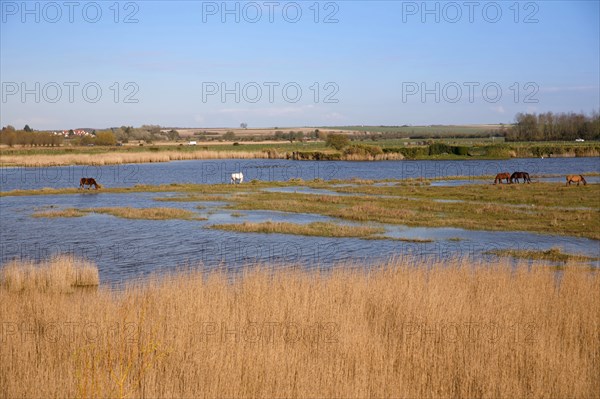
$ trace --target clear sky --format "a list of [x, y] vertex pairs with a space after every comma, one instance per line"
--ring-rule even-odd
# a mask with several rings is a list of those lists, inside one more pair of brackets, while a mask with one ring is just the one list
[[0, 125], [29, 126], [35, 129], [101, 128], [111, 126], [152, 124], [180, 127], [238, 127], [243, 121], [250, 127], [348, 125], [402, 125], [510, 123], [517, 112], [591, 112], [600, 110], [600, 9], [598, 1], [480, 1], [435, 2], [389, 1], [269, 1], [243, 2], [181, 1], [94, 2], [82, 1], [28, 2], [1, 0], [0, 70], [2, 85]]

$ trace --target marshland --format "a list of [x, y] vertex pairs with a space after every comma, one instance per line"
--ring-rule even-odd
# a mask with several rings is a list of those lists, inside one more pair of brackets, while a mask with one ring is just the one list
[[[310, 268], [316, 265], [333, 267], [336, 263], [359, 259], [367, 264], [408, 253], [421, 257], [486, 259], [496, 257], [503, 250], [544, 251], [559, 248], [565, 254], [580, 254], [589, 258], [588, 263], [597, 264], [599, 172], [596, 158], [543, 159], [533, 158], [497, 161], [391, 161], [374, 163], [261, 160], [244, 161], [236, 160], [189, 161], [156, 164], [3, 169], [1, 199], [3, 225], [10, 234], [3, 234], [2, 261], [21, 257], [42, 260], [54, 254], [65, 252], [94, 258], [99, 267], [102, 281], [112, 284], [170, 269], [172, 265], [201, 263], [210, 268], [227, 263], [233, 268], [256, 262], [299, 262]], [[533, 184], [493, 184], [493, 177], [498, 170], [530, 170]], [[588, 186], [565, 186], [563, 170], [586, 174]], [[102, 189], [78, 189], [80, 175], [93, 175], [102, 185]], [[247, 180], [241, 185], [228, 185], [228, 172], [242, 170]]]
[[[80, 397], [176, 397], [198, 396], [459, 397], [590, 397], [598, 388], [599, 274], [600, 188], [597, 158], [535, 159], [501, 161], [299, 162], [276, 160], [237, 160], [185, 161], [157, 164], [3, 169], [0, 208], [2, 219], [2, 266], [0, 270], [1, 357], [0, 394], [6, 397], [55, 396]], [[496, 170], [532, 170], [532, 184], [492, 184]], [[562, 170], [586, 174], [588, 185], [566, 187]], [[78, 189], [79, 177], [93, 173], [103, 188]], [[227, 184], [228, 172], [241, 169], [248, 178], [241, 184]]]
[[470, 2], [346, 1], [280, 2], [160, 1], [3, 2], [0, 29], [1, 110], [0, 115], [0, 398], [596, 398], [600, 390], [600, 50], [600, 2]]

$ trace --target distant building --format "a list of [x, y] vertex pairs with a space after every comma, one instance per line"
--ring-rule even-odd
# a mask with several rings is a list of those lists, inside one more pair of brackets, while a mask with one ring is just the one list
[[197, 142], [195, 141], [189, 141], [188, 145], [197, 145]]
[[[90, 136], [94, 135], [90, 132], [83, 129], [76, 129], [78, 130], [73, 130], [73, 135], [76, 136], [81, 137], [86, 136]], [[58, 135], [62, 135], [65, 137], [69, 137], [70, 135], [70, 130], [64, 130], [61, 132], [54, 132], [54, 134]]]

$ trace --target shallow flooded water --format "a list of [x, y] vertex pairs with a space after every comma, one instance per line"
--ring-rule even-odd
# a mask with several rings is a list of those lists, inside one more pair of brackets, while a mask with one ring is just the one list
[[[411, 228], [403, 226], [374, 224], [385, 227], [387, 236], [403, 240], [369, 240], [353, 238], [330, 238], [287, 235], [229, 232], [209, 228], [211, 224], [274, 221], [301, 223], [328, 221], [345, 222], [318, 215], [268, 211], [234, 211], [224, 208], [225, 202], [167, 202], [154, 200], [163, 197], [173, 197], [174, 193], [86, 194], [51, 196], [2, 197], [0, 201], [0, 213], [2, 220], [0, 258], [3, 263], [15, 258], [45, 259], [54, 254], [63, 253], [84, 257], [97, 263], [102, 282], [116, 283], [146, 276], [151, 273], [173, 271], [180, 267], [214, 268], [224, 266], [235, 269], [245, 265], [259, 263], [271, 265], [298, 264], [304, 267], [331, 267], [342, 262], [371, 263], [394, 256], [407, 256], [442, 259], [453, 258], [486, 258], [485, 251], [504, 248], [538, 250], [560, 247], [565, 252], [598, 256], [600, 252], [598, 240], [517, 232], [498, 232], [472, 231], [450, 228]], [[76, 218], [35, 218], [31, 216], [36, 210], [71, 208], [118, 207], [169, 207], [187, 209], [209, 220], [132, 220], [96, 213]]]
[[556, 175], [600, 173], [600, 158], [525, 158], [519, 159], [478, 161], [428, 161], [334, 162], [311, 161], [259, 160], [207, 160], [177, 161], [166, 163], [133, 164], [102, 166], [78, 166], [26, 168], [20, 167], [0, 167], [0, 191], [8, 191], [18, 189], [37, 189], [47, 187], [56, 188], [77, 187], [81, 177], [93, 177], [101, 184], [107, 187], [127, 187], [139, 184], [154, 185], [176, 183], [196, 183], [200, 184], [229, 183], [232, 173], [243, 172], [245, 181], [257, 180], [266, 181], [287, 181], [293, 178], [308, 180], [319, 178], [324, 180], [357, 178], [374, 180], [389, 179], [437, 179], [454, 176], [464, 176], [465, 180], [459, 183], [455, 181], [447, 184], [485, 183], [484, 181], [469, 178], [485, 175], [495, 175], [501, 172], [528, 171], [534, 180], [537, 175]]
[[[386, 235], [395, 239], [381, 240], [312, 237], [288, 235], [229, 232], [209, 228], [211, 224], [274, 221], [305, 223], [317, 221], [346, 222], [319, 215], [268, 211], [236, 211], [225, 209], [227, 203], [222, 201], [194, 202], [167, 202], [155, 200], [181, 195], [177, 193], [158, 193], [106, 194], [87, 190], [77, 195], [9, 197], [0, 197], [0, 215], [2, 226], [0, 233], [0, 263], [16, 258], [45, 259], [54, 254], [65, 253], [88, 258], [98, 264], [102, 282], [116, 282], [130, 280], [156, 272], [171, 271], [183, 266], [210, 268], [225, 266], [234, 269], [244, 265], [259, 263], [271, 265], [298, 264], [308, 267], [331, 267], [342, 262], [369, 263], [395, 256], [410, 256], [428, 258], [486, 258], [485, 252], [494, 249], [546, 250], [556, 246], [569, 253], [579, 253], [594, 257], [600, 256], [599, 242], [590, 239], [517, 232], [472, 231], [452, 228], [411, 228], [403, 226], [375, 224], [386, 228]], [[600, 158], [568, 158], [564, 159], [517, 159], [498, 161], [400, 161], [378, 162], [331, 162], [264, 160], [217, 160], [105, 166], [101, 167], [89, 166], [42, 168], [0, 168], [0, 190], [73, 187], [78, 186], [80, 177], [93, 176], [107, 187], [180, 183], [228, 183], [231, 172], [243, 171], [246, 180], [286, 181], [292, 178], [333, 180], [357, 178], [366, 180], [416, 178], [439, 179], [431, 185], [490, 184], [476, 176], [491, 175], [504, 171], [527, 170], [536, 180], [536, 175], [582, 174], [600, 171]], [[80, 218], [35, 218], [31, 216], [36, 210], [70, 208], [112, 207], [170, 207], [190, 210], [206, 220], [130, 220], [92, 212]], [[294, 192], [319, 195], [348, 195], [330, 190], [296, 186], [265, 189], [274, 192]], [[543, 181], [563, 182], [565, 177], [552, 177]], [[589, 183], [600, 182], [600, 177], [590, 176]], [[454, 176], [466, 177], [460, 180], [442, 179]]]

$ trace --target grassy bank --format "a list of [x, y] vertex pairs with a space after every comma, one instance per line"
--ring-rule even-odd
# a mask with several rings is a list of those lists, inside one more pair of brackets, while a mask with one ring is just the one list
[[519, 266], [513, 268], [505, 264], [465, 265], [459, 263], [418, 265], [398, 260], [379, 266], [366, 274], [346, 265], [331, 272], [308, 272], [290, 268], [273, 271], [252, 269], [232, 280], [219, 273], [188, 272], [132, 286], [120, 292], [101, 289], [67, 294], [36, 290], [16, 291], [0, 286], [0, 312], [2, 319], [0, 354], [0, 397], [363, 397], [517, 397], [521, 398], [554, 397], [586, 398], [595, 396], [599, 387], [600, 274], [566, 267], [559, 281], [549, 268]]
[[37, 154], [33, 155], [26, 154], [20, 155], [8, 155], [4, 153], [0, 155], [0, 166], [25, 166], [38, 167], [72, 165], [107, 165], [137, 163], [147, 163], [166, 162], [182, 160], [225, 159], [268, 159], [270, 154], [266, 152], [234, 151], [164, 151], [123, 152], [119, 151], [112, 152], [84, 153], [62, 153], [58, 152], [55, 154], [49, 153], [42, 155]]
[[[172, 183], [174, 184], [156, 185], [136, 185], [132, 187], [108, 187], [104, 186], [100, 189], [79, 189], [78, 187], [66, 188], [47, 188], [27, 190], [0, 191], [0, 197], [9, 196], [53, 195], [96, 195], [105, 193], [116, 194], [125, 194], [149, 192], [160, 193], [168, 192], [179, 193], [189, 193], [222, 194], [231, 193], [235, 191], [237, 186], [222, 184], [213, 185], [191, 184], [182, 184]], [[263, 187], [267, 187], [270, 183], [265, 184], [253, 185], [251, 189]], [[249, 186], [245, 186], [244, 190], [247, 190]], [[171, 199], [176, 201], [176, 198]]]
[[578, 191], [560, 184], [537, 183], [528, 185], [495, 186], [491, 185], [475, 185], [455, 187], [403, 186], [383, 187], [379, 186], [339, 187], [334, 190], [357, 194], [349, 196], [270, 192], [258, 191], [232, 197], [230, 208], [238, 210], [274, 210], [278, 211], [319, 214], [359, 222], [377, 222], [413, 226], [436, 227], [456, 227], [475, 230], [525, 231], [600, 239], [600, 212], [597, 199], [600, 195], [600, 185], [589, 185]]
[[353, 141], [345, 148], [337, 150], [325, 146], [324, 141], [314, 142], [241, 144], [225, 143], [213, 144], [200, 148], [195, 146], [172, 145], [105, 147], [3, 148], [0, 152], [0, 166], [24, 166], [39, 167], [69, 165], [105, 165], [137, 163], [167, 162], [181, 160], [223, 159], [265, 159], [374, 161], [412, 159], [429, 160], [478, 159], [499, 159], [537, 157], [600, 157], [600, 144], [592, 142], [588, 143], [557, 142], [545, 143], [530, 142], [493, 144], [485, 140], [430, 140], [426, 141], [384, 140], [382, 141]]

